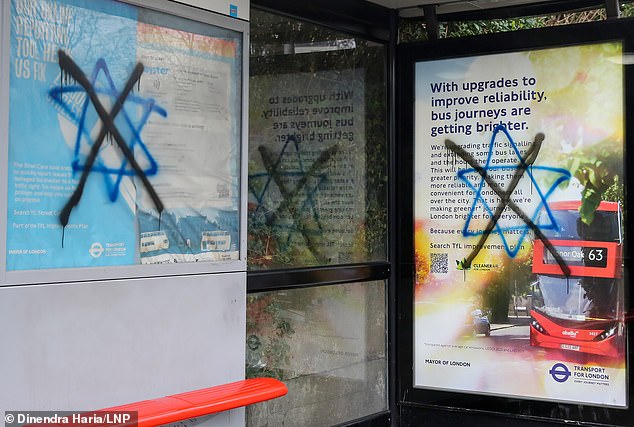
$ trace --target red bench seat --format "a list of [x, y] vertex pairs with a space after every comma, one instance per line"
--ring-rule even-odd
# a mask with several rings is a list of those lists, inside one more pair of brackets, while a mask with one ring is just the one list
[[283, 396], [287, 393], [287, 388], [281, 381], [271, 378], [254, 378], [164, 397], [103, 409], [95, 412], [124, 412], [133, 411], [138, 413], [138, 427], [153, 427], [224, 411]]

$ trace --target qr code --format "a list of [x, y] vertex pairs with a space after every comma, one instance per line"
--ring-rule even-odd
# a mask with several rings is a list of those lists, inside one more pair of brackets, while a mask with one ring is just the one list
[[438, 274], [447, 274], [449, 269], [449, 264], [448, 253], [431, 253], [430, 255], [431, 273]]

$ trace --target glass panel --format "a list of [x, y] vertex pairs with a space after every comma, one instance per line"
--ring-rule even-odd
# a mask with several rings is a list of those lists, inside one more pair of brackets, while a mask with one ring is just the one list
[[251, 21], [249, 173], [249, 232], [248, 261], [250, 270], [296, 266], [341, 264], [386, 260], [386, 185], [385, 90], [385, 47], [321, 27], [255, 10]]
[[10, 64], [15, 64], [9, 78], [9, 100], [8, 179], [6, 259], [7, 270], [23, 270], [186, 263], [239, 260], [240, 165], [242, 82], [242, 33], [114, 1], [42, 0], [37, 2], [11, 1]]
[[276, 425], [309, 427], [334, 425], [382, 411], [387, 409], [387, 383], [385, 288], [384, 281], [317, 287], [252, 294], [248, 295], [247, 316], [247, 373], [248, 377], [273, 376], [284, 381], [290, 390], [285, 397], [247, 407], [247, 426]]

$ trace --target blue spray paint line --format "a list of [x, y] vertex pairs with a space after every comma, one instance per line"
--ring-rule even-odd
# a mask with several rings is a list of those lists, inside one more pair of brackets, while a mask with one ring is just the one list
[[[263, 207], [265, 203], [265, 199], [269, 192], [269, 188], [274, 179], [274, 175], [281, 176], [287, 178], [298, 178], [305, 177], [307, 173], [307, 169], [305, 165], [305, 161], [300, 151], [300, 145], [294, 135], [289, 135], [273, 164], [269, 165], [270, 173], [267, 169], [267, 172], [249, 175], [249, 180], [252, 181], [262, 177], [266, 178], [263, 188], [258, 193], [253, 185], [249, 185], [249, 191], [256, 200], [258, 208]], [[298, 170], [282, 170], [281, 163], [288, 148], [291, 144], [297, 154]], [[317, 175], [319, 183], [306, 193], [306, 203], [313, 208], [315, 208], [315, 201], [314, 197], [320, 186], [320, 184], [327, 180], [327, 176], [324, 172]]]
[[[558, 185], [568, 180], [570, 175], [567, 170], [560, 168], [541, 166], [534, 166], [530, 169], [561, 174], [561, 176], [555, 180], [546, 193], [539, 191], [540, 201], [532, 216], [530, 218], [532, 222], [538, 225], [541, 230], [557, 230], [558, 226], [546, 201], [556, 189]], [[476, 169], [470, 168], [461, 170], [457, 172], [458, 177], [465, 183], [474, 194], [474, 198], [464, 226], [462, 230], [462, 235], [466, 237], [479, 236], [483, 234], [485, 230], [471, 230], [471, 222], [475, 211], [479, 203], [481, 203], [489, 218], [494, 218], [494, 211], [486, 201], [482, 195], [482, 184], [476, 188], [469, 180], [467, 175], [473, 173], [477, 173]], [[507, 254], [512, 257], [516, 256], [525, 238], [532, 229], [527, 224], [515, 226], [502, 227], [497, 220], [492, 234], [499, 234]], [[521, 231], [518, 241], [514, 248], [511, 248], [504, 234], [509, 231]], [[496, 166], [485, 168], [487, 172], [504, 171], [516, 171], [518, 167]], [[537, 224], [542, 208], [547, 217], [547, 221]], [[532, 179], [532, 172], [526, 172], [531, 174]]]

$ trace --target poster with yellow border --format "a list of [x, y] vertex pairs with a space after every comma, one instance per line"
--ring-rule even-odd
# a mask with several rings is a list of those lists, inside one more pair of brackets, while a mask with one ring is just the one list
[[415, 68], [415, 104], [414, 247], [415, 251], [414, 338], [414, 387], [624, 408], [627, 401], [623, 264], [623, 206], [624, 84], [621, 42], [610, 42], [418, 62]]

